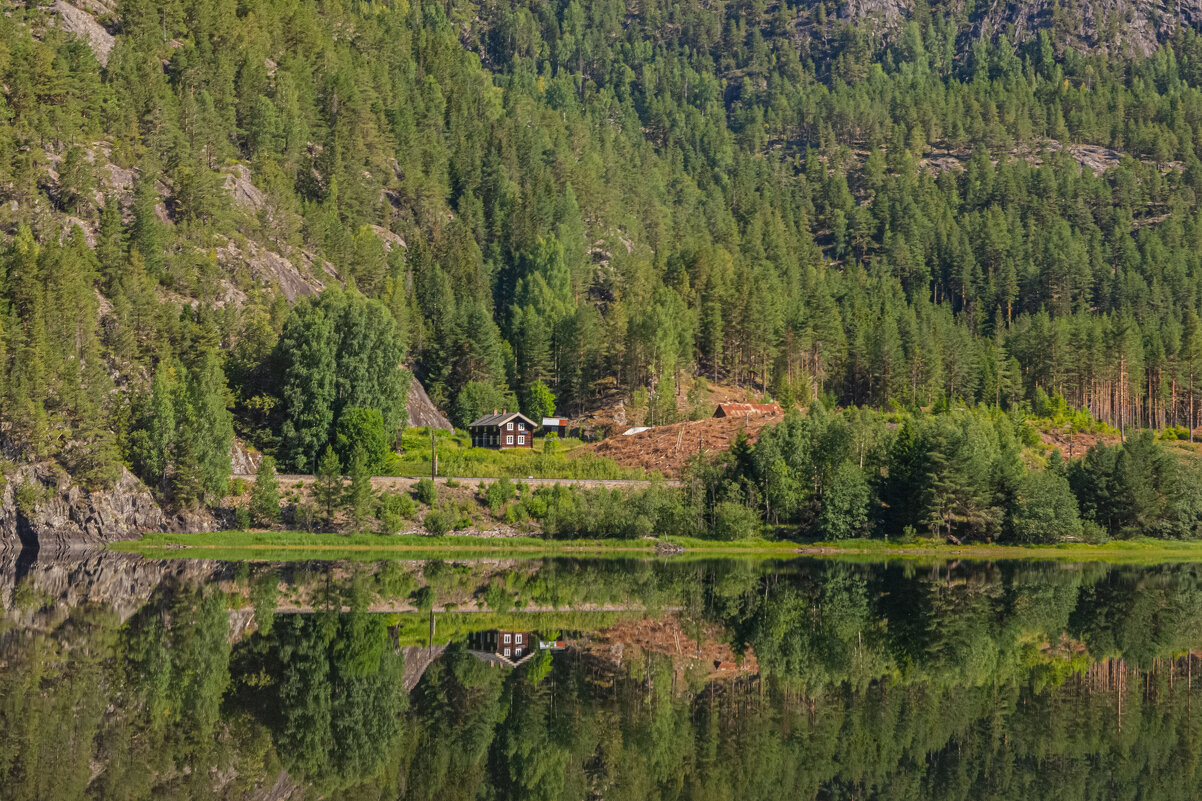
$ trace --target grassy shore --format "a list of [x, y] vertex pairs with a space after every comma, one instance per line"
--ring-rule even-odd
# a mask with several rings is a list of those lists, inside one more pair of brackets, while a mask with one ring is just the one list
[[999, 561], [1012, 559], [1127, 563], [1202, 562], [1202, 541], [1174, 541], [1145, 538], [1113, 541], [1098, 545], [1079, 543], [1030, 546], [975, 544], [958, 546], [933, 539], [904, 544], [869, 539], [809, 543], [757, 539], [729, 542], [673, 537], [633, 540], [551, 540], [534, 537], [489, 538], [466, 536], [433, 537], [418, 535], [383, 536], [372, 534], [339, 535], [288, 531], [282, 532], [229, 531], [197, 534], [151, 534], [138, 541], [111, 544], [113, 550], [136, 553], [153, 558], [202, 558], [243, 561], [349, 560], [360, 561], [403, 558], [517, 556], [533, 558], [556, 556], [639, 558], [653, 557], [663, 543], [680, 558], [785, 558], [800, 556], [870, 562], [897, 560], [941, 561], [953, 559]]
[[642, 558], [655, 556], [663, 544], [679, 558], [786, 558], [801, 556], [869, 562], [896, 560], [944, 561], [953, 559], [999, 561], [1011, 559], [1077, 562], [1091, 561], [1125, 563], [1202, 562], [1202, 541], [1171, 541], [1146, 538], [1114, 541], [1099, 545], [1077, 543], [1031, 546], [976, 544], [959, 546], [935, 540], [921, 540], [905, 544], [867, 539], [832, 542], [799, 543], [794, 541], [753, 539], [729, 542], [676, 537], [632, 540], [552, 540], [533, 537], [490, 538], [466, 536], [379, 535], [371, 534], [339, 535], [288, 531], [280, 532], [229, 531], [197, 534], [151, 534], [138, 541], [114, 543], [110, 548], [154, 558], [203, 558], [242, 561], [350, 560], [363, 561], [404, 558], [464, 558], [498, 556], [537, 558], [555, 556]]
[[921, 539], [907, 544], [868, 539], [796, 544], [797, 552], [805, 556], [847, 559], [858, 561], [882, 561], [898, 559], [943, 561], [953, 559], [998, 561], [1003, 560], [1021, 560], [1152, 564], [1170, 562], [1202, 562], [1202, 541], [1181, 541], [1144, 538], [1114, 540], [1103, 544], [1069, 543], [1024, 546], [989, 544], [956, 545], [940, 540]]
[[287, 531], [279, 532], [226, 531], [194, 534], [150, 534], [140, 540], [111, 544], [113, 550], [136, 553], [153, 558], [204, 558], [228, 560], [281, 561], [345, 559], [368, 561], [377, 559], [491, 556], [504, 555], [538, 557], [548, 556], [631, 557], [641, 558], [655, 555], [661, 542], [684, 548], [686, 554], [713, 556], [732, 555], [793, 556], [798, 548], [797, 543], [757, 539], [734, 542], [719, 542], [687, 538], [620, 540], [553, 540], [534, 537], [497, 537], [398, 535], [355, 534], [349, 535]]

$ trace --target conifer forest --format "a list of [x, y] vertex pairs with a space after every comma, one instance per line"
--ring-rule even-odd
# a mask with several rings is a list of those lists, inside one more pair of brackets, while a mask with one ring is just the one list
[[[86, 486], [111, 486], [127, 469], [174, 507], [214, 505], [227, 493], [235, 436], [291, 472], [314, 473], [328, 447], [403, 428], [411, 373], [459, 427], [491, 408], [580, 415], [605, 395], [647, 393], [659, 421], [671, 422], [682, 387], [700, 377], [804, 409], [757, 443], [695, 468], [706, 525], [742, 529], [740, 506], [767, 523], [848, 533], [926, 527], [996, 537], [1020, 508], [1037, 528], [1069, 524], [1188, 537], [1202, 529], [1194, 466], [1163, 453], [1162, 433], [1191, 440], [1202, 415], [1202, 14], [1191, 2], [1155, 17], [1145, 4], [1018, 3], [1003, 12], [953, 0], [886, 2], [527, 0], [94, 0], [78, 3], [5, 2], [0, 22], [0, 414], [6, 465], [46, 460]], [[1076, 416], [1119, 431], [1123, 444], [1019, 460], [1026, 417]], [[812, 447], [797, 440], [833, 425], [853, 433]], [[1142, 494], [1116, 499], [1114, 486], [1139, 479]], [[927, 498], [912, 510], [889, 496]]]

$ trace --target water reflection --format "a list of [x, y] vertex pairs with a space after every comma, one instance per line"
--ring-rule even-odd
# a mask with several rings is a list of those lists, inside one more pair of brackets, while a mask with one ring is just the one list
[[242, 565], [197, 561], [152, 562], [121, 554], [95, 554], [56, 562], [0, 563], [0, 799], [277, 798], [312, 796], [402, 799], [745, 799], [1197, 798], [1202, 739], [1192, 712], [1202, 611], [1202, 573], [1191, 565], [1148, 568], [1016, 564], [889, 567], [801, 561], [768, 564], [552, 560], [521, 562]]

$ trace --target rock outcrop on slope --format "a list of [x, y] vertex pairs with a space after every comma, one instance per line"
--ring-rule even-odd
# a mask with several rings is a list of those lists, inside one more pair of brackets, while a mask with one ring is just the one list
[[[1202, 28], [1202, 0], [1058, 0], [1005, 0], [968, 7], [963, 0], [936, 0], [930, 4], [931, 12], [945, 14], [962, 21], [963, 45], [974, 39], [996, 40], [1004, 34], [1014, 44], [1037, 38], [1041, 31], [1048, 30], [1057, 49], [1072, 48], [1077, 50], [1148, 55], [1174, 36], [1180, 27]], [[897, 31], [915, 12], [915, 0], [849, 0], [838, 5], [838, 16], [847, 21], [886, 31]]]
[[408, 425], [416, 427], [431, 427], [450, 432], [454, 430], [452, 424], [435, 406], [419, 381], [413, 377], [409, 390], [407, 402]]
[[126, 469], [112, 488], [91, 490], [75, 482], [52, 462], [22, 466], [6, 478], [0, 497], [0, 551], [30, 549], [46, 552], [101, 546], [111, 542], [135, 539], [147, 533], [158, 531], [198, 531], [215, 529], [218, 523], [209, 512], [200, 512], [174, 517], [167, 515], [155, 500], [146, 486]]

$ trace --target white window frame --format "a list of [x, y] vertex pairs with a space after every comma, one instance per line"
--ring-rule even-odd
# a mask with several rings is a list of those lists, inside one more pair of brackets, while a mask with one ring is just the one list
[[507, 422], [507, 430], [511, 432], [514, 428], [514, 424], [513, 422], [509, 422], [508, 424]]
[[520, 445], [524, 445], [525, 443], [525, 437], [521, 435], [520, 434], [517, 438], [517, 444]]
[[503, 640], [505, 644], [509, 644], [511, 641], [511, 635], [507, 632], [504, 636]]
[[513, 435], [507, 435], [506, 438], [506, 444], [509, 445], [513, 445], [514, 443], [514, 439]]
[[523, 634], [519, 633], [515, 635], [515, 643], [518, 644], [522, 644], [523, 640]]
[[524, 423], [518, 421], [517, 426], [518, 431], [523, 431], [525, 430]]
[[504, 651], [504, 656], [506, 657], [510, 657], [511, 655], [511, 649], [509, 648], [505, 648]]

